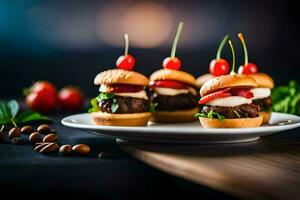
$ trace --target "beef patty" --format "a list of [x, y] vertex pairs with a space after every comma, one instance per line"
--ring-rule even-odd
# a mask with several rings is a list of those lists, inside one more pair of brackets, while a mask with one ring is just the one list
[[267, 98], [252, 100], [254, 101], [252, 102], [260, 106], [260, 110], [263, 111], [270, 111], [272, 107], [272, 102], [271, 97], [267, 97]]
[[151, 96], [152, 103], [157, 104], [156, 110], [167, 111], [180, 110], [191, 109], [196, 107], [197, 106], [197, 102], [196, 98], [193, 94], [189, 93], [184, 94], [180, 94], [173, 96], [163, 95], [159, 95], [155, 93]]
[[257, 117], [259, 116], [258, 111], [259, 113], [260, 109], [259, 105], [252, 103], [250, 104], [245, 104], [237, 106], [231, 107], [215, 106], [211, 106], [207, 105], [203, 106], [201, 112], [205, 114], [209, 113], [211, 111], [216, 112], [222, 115], [226, 118], [232, 119], [237, 118], [252, 118]]
[[[150, 103], [149, 100], [142, 99], [138, 98], [126, 97], [119, 96], [115, 96], [116, 102], [118, 105], [118, 109], [113, 113], [117, 114], [133, 113], [137, 113], [148, 112], [149, 110]], [[112, 112], [111, 108], [113, 99], [109, 99], [107, 100], [103, 100], [99, 101], [99, 105], [100, 111], [110, 113], [112, 113]]]

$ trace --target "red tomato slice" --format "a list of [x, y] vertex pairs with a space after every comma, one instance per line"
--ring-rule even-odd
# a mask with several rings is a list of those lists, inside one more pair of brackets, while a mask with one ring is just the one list
[[164, 88], [182, 89], [184, 89], [187, 87], [184, 84], [176, 81], [168, 80], [160, 80], [152, 82], [150, 87], [153, 88], [159, 87]]
[[110, 92], [115, 93], [133, 93], [138, 92], [144, 89], [144, 87], [139, 85], [122, 84], [114, 84], [109, 86], [110, 88]]
[[203, 97], [199, 100], [198, 104], [205, 104], [211, 101], [216, 99], [223, 98], [230, 96], [231, 96], [231, 93], [227, 92], [228, 90], [229, 89], [224, 89], [226, 90], [223, 90], [213, 93], [207, 95]]
[[230, 92], [232, 95], [236, 96], [240, 96], [246, 98], [247, 98], [249, 99], [254, 97], [253, 93], [249, 90], [245, 89], [237, 88], [233, 88], [235, 89], [231, 89]]

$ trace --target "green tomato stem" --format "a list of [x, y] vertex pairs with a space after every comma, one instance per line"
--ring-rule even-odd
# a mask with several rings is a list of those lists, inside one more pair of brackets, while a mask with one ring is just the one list
[[12, 120], [12, 125], [13, 123], [14, 127], [18, 127], [16, 123], [14, 117]]
[[223, 48], [225, 44], [228, 39], [229, 36], [227, 35], [225, 35], [221, 42], [219, 47], [218, 48], [217, 52], [216, 59], [220, 59], [221, 57], [221, 53]]
[[5, 126], [3, 124], [0, 130], [0, 132], [2, 132]]
[[125, 44], [125, 50], [124, 55], [127, 56], [128, 55], [129, 43], [129, 39], [128, 34], [124, 34]]
[[180, 22], [178, 27], [177, 31], [173, 44], [171, 54], [171, 58], [175, 58], [176, 50], [176, 49], [180, 35], [184, 24], [183, 22]]
[[238, 36], [243, 46], [244, 51], [244, 55], [245, 59], [244, 57], [245, 61], [244, 59], [244, 65], [247, 65], [248, 63], [248, 54], [247, 47], [245, 41], [245, 40], [242, 33], [238, 33]]
[[230, 75], [232, 75], [236, 74], [235, 71], [235, 53], [231, 40], [229, 40], [228, 43], [229, 43], [232, 54], [232, 69], [230, 73]]

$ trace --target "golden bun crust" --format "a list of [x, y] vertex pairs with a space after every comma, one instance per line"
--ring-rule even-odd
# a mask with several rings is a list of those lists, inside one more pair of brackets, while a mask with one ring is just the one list
[[259, 112], [259, 114], [263, 116], [263, 119], [262, 124], [268, 124], [271, 117], [271, 112]]
[[248, 76], [244, 75], [236, 74], [234, 75], [227, 75], [219, 76], [205, 82], [203, 86], [202, 86], [200, 90], [200, 94], [202, 97], [206, 95], [214, 92], [221, 89], [231, 87], [257, 87], [257, 85], [256, 81], [252, 78]]
[[247, 118], [229, 119], [220, 120], [218, 119], [211, 119], [207, 118], [199, 117], [199, 120], [203, 128], [241, 128], [258, 127], [262, 124], [263, 116], [259, 115], [259, 117], [253, 118]]
[[122, 84], [126, 84], [139, 85], [148, 86], [149, 80], [147, 77], [139, 73], [134, 71], [130, 71], [121, 69], [111, 69], [102, 72], [97, 75], [94, 80], [94, 84], [97, 85], [106, 84], [104, 85], [117, 84], [115, 83]]
[[272, 87], [273, 89], [275, 84], [273, 79], [268, 75], [264, 73], [257, 73], [248, 75], [249, 76], [255, 80], [257, 82], [258, 86], [259, 87], [263, 87], [272, 89]]
[[152, 112], [152, 116], [150, 120], [151, 122], [164, 123], [174, 123], [187, 122], [191, 122], [196, 120], [198, 119], [193, 116], [198, 112], [199, 112], [199, 108], [197, 107], [194, 108], [189, 110], [167, 111], [157, 111], [153, 113]]
[[172, 80], [184, 83], [192, 86], [196, 86], [196, 80], [194, 76], [186, 72], [178, 70], [164, 69], [160, 69], [151, 74], [150, 79], [150, 81], [163, 80]]
[[149, 112], [140, 113], [126, 114], [113, 114], [102, 112], [98, 111], [100, 112], [94, 112], [92, 113], [92, 117], [95, 123], [95, 124], [99, 125], [108, 126], [146, 126], [151, 116], [151, 113]]
[[198, 88], [202, 88], [201, 87], [205, 82], [214, 78], [215, 77], [210, 74], [206, 74], [199, 76], [196, 80], [196, 84]]

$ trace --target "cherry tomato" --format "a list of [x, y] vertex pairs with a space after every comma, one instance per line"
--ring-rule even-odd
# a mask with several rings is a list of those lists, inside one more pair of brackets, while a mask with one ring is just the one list
[[254, 74], [258, 72], [258, 68], [255, 64], [251, 63], [246, 64], [248, 65], [241, 66], [239, 67], [238, 72], [239, 74], [243, 74], [247, 75], [250, 74]]
[[123, 84], [112, 84], [114, 85], [110, 85], [110, 92], [115, 93], [131, 93], [138, 92], [144, 89], [144, 87], [139, 85], [135, 85]]
[[116, 65], [119, 69], [130, 70], [132, 70], [134, 68], [135, 62], [135, 58], [131, 55], [127, 54], [126, 56], [124, 55], [120, 56], [117, 60]]
[[176, 57], [172, 58], [168, 57], [164, 59], [163, 63], [163, 67], [166, 69], [180, 70], [181, 66], [181, 62], [179, 58]]
[[32, 87], [27, 90], [28, 93], [27, 93], [25, 101], [29, 108], [40, 112], [50, 112], [54, 110], [57, 104], [57, 92], [55, 86], [49, 82], [45, 81], [37, 81]]
[[185, 89], [186, 87], [185, 85], [179, 82], [170, 80], [158, 80], [160, 81], [155, 81], [151, 83], [150, 82], [150, 87], [152, 88], [159, 87], [166, 88], [181, 89]]
[[75, 111], [81, 108], [84, 102], [84, 98], [82, 93], [78, 88], [72, 87], [69, 86], [64, 88], [59, 91], [59, 96], [58, 94], [59, 101], [59, 105], [60, 105], [62, 109], [69, 111]]
[[230, 90], [230, 93], [235, 96], [239, 96], [250, 99], [254, 97], [253, 93], [249, 90], [248, 89], [234, 88]]
[[229, 74], [229, 63], [224, 59], [215, 59], [211, 61], [209, 68], [210, 73], [214, 76], [219, 76]]

